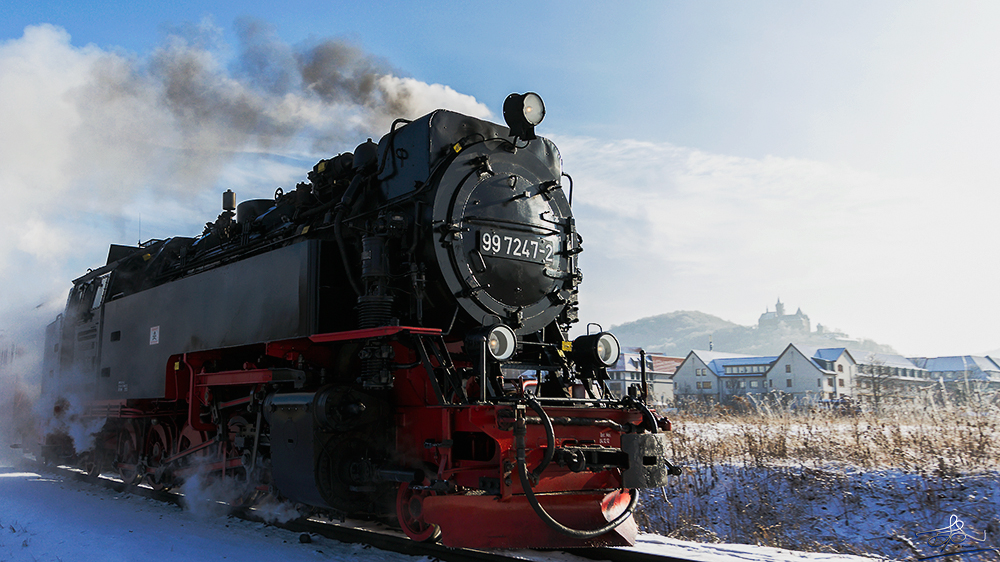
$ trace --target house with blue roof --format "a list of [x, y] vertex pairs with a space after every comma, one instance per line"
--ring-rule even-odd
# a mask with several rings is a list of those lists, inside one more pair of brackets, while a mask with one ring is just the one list
[[952, 356], [929, 358], [921, 357], [909, 359], [912, 363], [927, 372], [930, 380], [937, 381], [952, 390], [961, 390], [961, 386], [971, 384], [990, 389], [1000, 389], [1000, 363], [988, 356], [978, 356], [967, 355], [963, 356]]
[[907, 358], [899, 355], [849, 350], [843, 347], [817, 348], [789, 344], [779, 356], [753, 356], [712, 351], [694, 350], [687, 355], [674, 374], [674, 394], [678, 400], [700, 399], [725, 404], [738, 403], [737, 397], [750, 398], [760, 395], [780, 396], [787, 402], [808, 402], [845, 399], [871, 403], [888, 396], [905, 399], [917, 397], [922, 392], [937, 392], [946, 391], [959, 395], [982, 390], [1000, 390], [1000, 360], [987, 356], [963, 356]]
[[723, 404], [734, 402], [734, 398], [768, 394], [787, 396], [795, 400], [804, 401], [849, 397], [853, 390], [853, 378], [856, 373], [856, 363], [846, 348], [800, 348], [792, 343], [778, 356], [755, 356], [696, 350], [689, 353], [674, 375], [674, 391], [677, 398], [710, 400]]
[[719, 383], [722, 402], [730, 402], [733, 397], [739, 396], [764, 394], [769, 391], [767, 374], [776, 360], [777, 356], [755, 356], [753, 357], [727, 358], [719, 358], [714, 361], [717, 370], [721, 373]]
[[879, 353], [867, 351], [855, 351], [854, 355], [858, 362], [858, 372], [856, 382], [856, 395], [860, 401], [873, 402], [877, 394], [907, 398], [919, 396], [920, 392], [933, 389], [936, 384], [930, 372], [919, 366], [909, 359], [900, 355]]
[[722, 393], [723, 381], [727, 366], [731, 367], [740, 361], [750, 361], [755, 360], [754, 356], [702, 350], [692, 350], [677, 369], [673, 377], [674, 385], [674, 393], [677, 398], [707, 400], [722, 403], [727, 402], [728, 396]]

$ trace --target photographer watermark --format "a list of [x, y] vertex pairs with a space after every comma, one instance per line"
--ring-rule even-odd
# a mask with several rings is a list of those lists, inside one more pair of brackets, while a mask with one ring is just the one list
[[[987, 539], [986, 532], [982, 532], [982, 538], [978, 538], [971, 530], [966, 531], [964, 522], [957, 515], [952, 514], [949, 519], [949, 526], [918, 533], [914, 537], [924, 540], [929, 547], [941, 549], [941, 554], [916, 558], [920, 560], [927, 560], [941, 557], [992, 551], [1000, 552], [996, 547], [976, 548], [978, 543], [985, 543]], [[969, 550], [954, 550], [944, 551], [953, 544], [957, 547], [968, 541]]]

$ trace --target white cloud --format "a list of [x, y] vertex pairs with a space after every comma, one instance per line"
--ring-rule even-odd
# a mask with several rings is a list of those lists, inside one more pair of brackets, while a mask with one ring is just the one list
[[203, 22], [189, 39], [173, 35], [147, 57], [73, 45], [67, 31], [51, 25], [29, 26], [21, 38], [0, 43], [0, 187], [6, 216], [0, 226], [0, 329], [13, 333], [13, 324], [36, 320], [35, 306], [44, 302], [45, 317], [53, 318], [64, 300], [70, 280], [103, 263], [110, 243], [133, 244], [140, 238], [196, 235], [220, 210], [219, 193], [230, 187], [242, 198], [272, 197], [276, 188], [293, 189], [318, 159], [351, 149], [365, 138], [381, 136], [395, 117], [416, 117], [429, 108], [444, 107], [487, 117], [489, 113], [483, 104], [446, 86], [400, 77], [360, 49], [332, 39], [296, 49], [279, 41], [265, 24], [244, 22], [240, 28], [241, 43], [235, 62], [227, 58], [228, 48], [216, 41], [210, 22]]
[[1000, 313], [997, 303], [983, 301], [989, 284], [978, 274], [983, 248], [994, 247], [992, 223], [966, 220], [974, 200], [959, 204], [931, 204], [925, 197], [948, 189], [934, 180], [898, 180], [822, 162], [774, 157], [757, 159], [726, 156], [660, 143], [557, 137], [567, 171], [575, 178], [574, 209], [585, 242], [581, 262], [585, 276], [582, 298], [583, 321], [601, 321], [605, 326], [674, 310], [697, 309], [748, 325], [777, 297], [811, 315], [814, 321], [843, 329], [857, 337], [872, 337], [912, 354], [981, 352], [999, 345], [988, 318]]

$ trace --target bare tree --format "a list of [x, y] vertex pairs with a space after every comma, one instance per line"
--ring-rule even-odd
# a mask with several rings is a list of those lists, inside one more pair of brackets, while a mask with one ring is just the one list
[[870, 386], [868, 394], [873, 405], [875, 415], [878, 416], [885, 400], [894, 390], [894, 386], [892, 380], [894, 376], [893, 368], [887, 366], [884, 360], [873, 355], [868, 355], [867, 360], [858, 365], [859, 377]]

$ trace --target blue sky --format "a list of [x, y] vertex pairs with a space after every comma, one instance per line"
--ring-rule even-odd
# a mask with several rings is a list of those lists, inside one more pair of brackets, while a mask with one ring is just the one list
[[[347, 2], [302, 2], [277, 6], [181, 1], [141, 7], [110, 6], [92, 2], [20, 2], [5, 6], [0, 37], [18, 38], [27, 24], [50, 23], [64, 27], [78, 46], [92, 44], [109, 51], [122, 49], [142, 57], [161, 45], [166, 35], [180, 32], [207, 19], [220, 27], [229, 46], [236, 42], [232, 24], [240, 18], [254, 18], [272, 25], [284, 41], [294, 44], [330, 37], [344, 38], [380, 58], [398, 73], [430, 83], [445, 84], [484, 101], [503, 98], [505, 91], [541, 90], [553, 111], [549, 111], [550, 128], [571, 134], [663, 140], [667, 137], [676, 144], [747, 156], [763, 156], [778, 150], [785, 156], [806, 156], [810, 154], [803, 121], [816, 103], [835, 104], [854, 86], [845, 79], [867, 56], [855, 40], [871, 43], [904, 7], [894, 4], [872, 8], [863, 3], [809, 6], [799, 2], [776, 2], [755, 7], [742, 2], [648, 2], [619, 5], [601, 2], [501, 3], [387, 2], [370, 5]], [[786, 135], [769, 134], [781, 128]]]
[[[417, 3], [300, 2], [293, 5], [196, 2], [120, 5], [49, 1], [5, 3], [0, 9], [0, 188], [12, 217], [0, 233], [8, 243], [0, 253], [0, 310], [7, 325], [54, 314], [71, 278], [101, 263], [108, 243], [133, 243], [138, 238], [194, 234], [218, 212], [218, 193], [233, 185], [242, 198], [264, 196], [301, 179], [311, 162], [380, 134], [388, 109], [320, 103], [298, 90], [260, 97], [275, 131], [232, 136], [212, 113], [202, 129], [150, 103], [161, 93], [148, 77], [169, 53], [184, 52], [204, 65], [217, 93], [235, 89], [257, 95], [260, 87], [240, 65], [241, 31], [256, 25], [262, 44], [280, 53], [303, 52], [331, 38], [351, 46], [355, 67], [385, 78], [380, 87], [411, 92], [414, 111], [433, 104], [496, 117], [508, 92], [537, 91], [546, 101], [547, 116], [539, 132], [556, 140], [578, 188], [573, 197], [585, 241], [583, 319], [610, 325], [673, 310], [700, 310], [748, 325], [778, 298], [830, 327], [885, 343], [910, 356], [979, 353], [1000, 348], [994, 320], [1000, 313], [992, 282], [997, 276], [997, 237], [1000, 70], [998, 64], [1000, 9], [987, 2], [593, 2]], [[110, 81], [139, 88], [123, 98], [102, 86]]]

